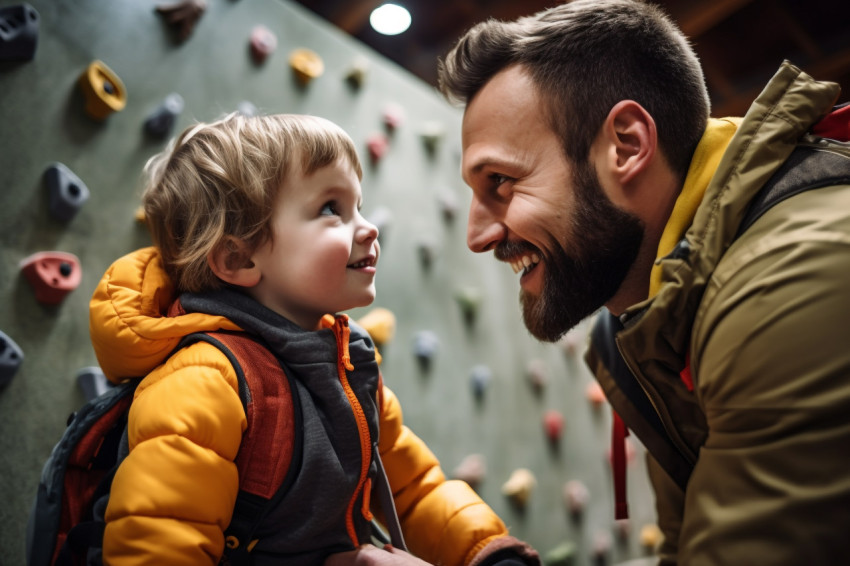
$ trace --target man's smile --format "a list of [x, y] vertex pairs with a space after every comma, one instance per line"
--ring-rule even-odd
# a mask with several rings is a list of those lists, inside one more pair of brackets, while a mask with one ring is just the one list
[[524, 271], [523, 276], [535, 268], [541, 259], [537, 253], [530, 253], [509, 262], [515, 274]]

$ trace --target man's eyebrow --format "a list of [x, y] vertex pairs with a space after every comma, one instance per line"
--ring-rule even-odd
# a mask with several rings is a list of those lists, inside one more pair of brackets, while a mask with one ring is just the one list
[[487, 168], [503, 168], [514, 169], [519, 166], [519, 162], [502, 156], [485, 154], [480, 157], [476, 157], [471, 168], [469, 170], [470, 175], [477, 175], [481, 173], [481, 171]]

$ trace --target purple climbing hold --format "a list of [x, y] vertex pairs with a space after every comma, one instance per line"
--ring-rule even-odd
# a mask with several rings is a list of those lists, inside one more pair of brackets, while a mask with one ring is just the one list
[[37, 11], [28, 2], [16, 5], [0, 8], [0, 61], [25, 61], [32, 60], [36, 52], [40, 19]]
[[63, 221], [70, 221], [88, 199], [90, 194], [86, 185], [68, 167], [61, 163], [55, 162], [46, 169], [44, 175], [44, 181], [48, 191], [49, 199], [49, 211], [54, 218]]
[[7, 335], [0, 330], [0, 388], [5, 387], [15, 374], [20, 366], [24, 356], [20, 347]]

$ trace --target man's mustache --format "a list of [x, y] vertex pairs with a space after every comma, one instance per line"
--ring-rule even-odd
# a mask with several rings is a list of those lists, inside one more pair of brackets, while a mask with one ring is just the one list
[[516, 258], [520, 256], [536, 253], [539, 257], [543, 258], [544, 254], [536, 246], [524, 241], [512, 241], [508, 240], [498, 243], [494, 250], [494, 256], [497, 260], [504, 261], [508, 261]]

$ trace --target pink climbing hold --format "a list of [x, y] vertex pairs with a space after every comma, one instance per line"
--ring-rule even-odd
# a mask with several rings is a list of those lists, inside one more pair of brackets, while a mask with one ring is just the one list
[[23, 273], [34, 289], [36, 299], [41, 303], [47, 305], [55, 305], [60, 303], [68, 293], [75, 289], [80, 283], [82, 274], [79, 260], [75, 255], [63, 252], [55, 251], [51, 252], [38, 252], [21, 261], [20, 266]]

